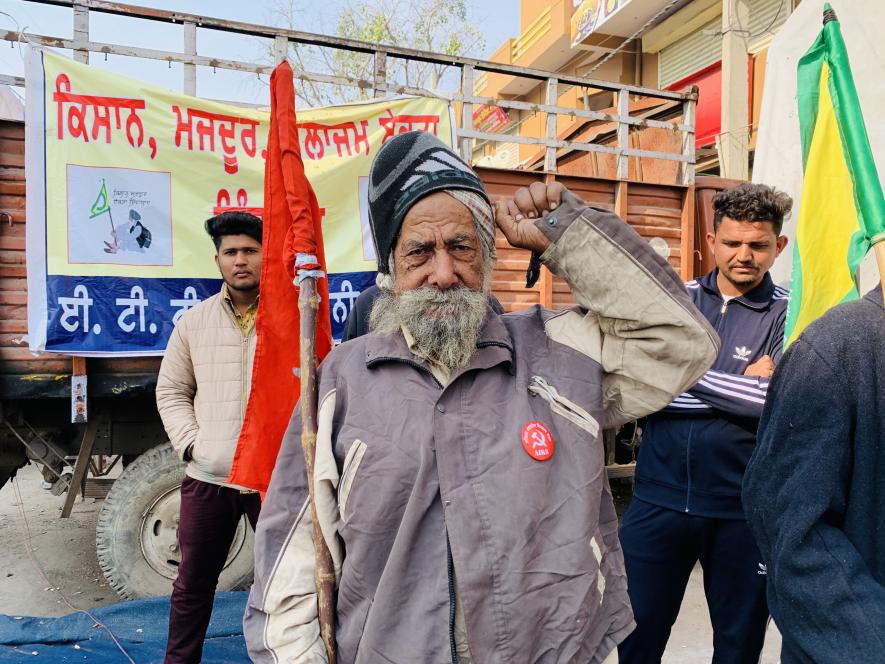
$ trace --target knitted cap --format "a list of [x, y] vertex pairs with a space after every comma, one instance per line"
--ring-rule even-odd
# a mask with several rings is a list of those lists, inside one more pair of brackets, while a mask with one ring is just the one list
[[476, 192], [488, 203], [489, 200], [482, 183], [470, 167], [439, 139], [426, 132], [414, 131], [397, 135], [384, 144], [374, 159], [370, 170], [368, 194], [369, 202], [369, 218], [377, 255], [379, 272], [386, 274], [390, 272], [388, 259], [398, 237], [404, 218], [411, 207], [420, 199], [437, 191], [458, 189]]

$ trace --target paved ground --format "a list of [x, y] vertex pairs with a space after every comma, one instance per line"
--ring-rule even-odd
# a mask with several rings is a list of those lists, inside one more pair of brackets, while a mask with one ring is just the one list
[[[27, 535], [14, 485], [10, 482], [0, 490], [0, 580], [3, 590], [0, 594], [0, 614], [54, 616], [63, 615], [71, 611], [62, 598], [66, 597], [76, 608], [89, 608], [117, 601], [117, 597], [105, 581], [99, 568], [94, 548], [94, 529], [100, 503], [91, 499], [76, 502], [71, 519], [58, 519], [63, 499], [40, 489], [40, 474], [31, 466], [20, 471], [16, 479], [28, 523], [34, 558], [28, 554]], [[691, 579], [682, 610], [673, 632], [663, 664], [707, 664], [712, 656], [712, 635], [704, 598], [700, 569], [696, 569]], [[761, 664], [777, 664], [780, 647], [780, 636], [771, 624]], [[46, 578], [37, 570], [36, 563], [45, 571]]]

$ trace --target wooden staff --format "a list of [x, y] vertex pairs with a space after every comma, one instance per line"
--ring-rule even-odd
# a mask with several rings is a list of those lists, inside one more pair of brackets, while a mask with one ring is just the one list
[[312, 524], [312, 536], [315, 553], [315, 581], [317, 592], [320, 634], [325, 646], [330, 664], [335, 664], [335, 576], [332, 558], [320, 527], [314, 492], [314, 470], [317, 436], [317, 380], [316, 327], [319, 304], [315, 277], [305, 277], [300, 284], [298, 302], [300, 317], [300, 396], [302, 425], [301, 442], [306, 464]]

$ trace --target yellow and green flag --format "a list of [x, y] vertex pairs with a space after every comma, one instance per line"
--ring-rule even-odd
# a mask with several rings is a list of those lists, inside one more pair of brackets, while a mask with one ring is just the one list
[[102, 179], [101, 187], [96, 199], [91, 208], [90, 213], [90, 219], [94, 218], [106, 212], [110, 211], [109, 199], [105, 180]]
[[812, 46], [798, 63], [798, 100], [804, 176], [794, 250], [791, 293], [785, 329], [785, 345], [792, 343], [807, 325], [837, 304], [858, 298], [857, 273], [861, 261], [874, 243], [885, 239], [885, 201], [872, 154], [845, 46], [834, 10], [825, 3], [823, 29]]

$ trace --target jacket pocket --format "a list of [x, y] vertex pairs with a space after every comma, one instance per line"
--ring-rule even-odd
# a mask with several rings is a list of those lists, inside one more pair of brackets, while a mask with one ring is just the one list
[[599, 434], [600, 426], [597, 420], [587, 411], [562, 395], [541, 376], [532, 376], [529, 383], [528, 390], [531, 394], [543, 398], [550, 406], [551, 410], [572, 422], [587, 432], [595, 438]]
[[354, 478], [364, 455], [367, 445], [357, 438], [351, 446], [345, 458], [337, 491], [337, 499], [341, 520], [345, 518], [347, 501], [350, 494]]

